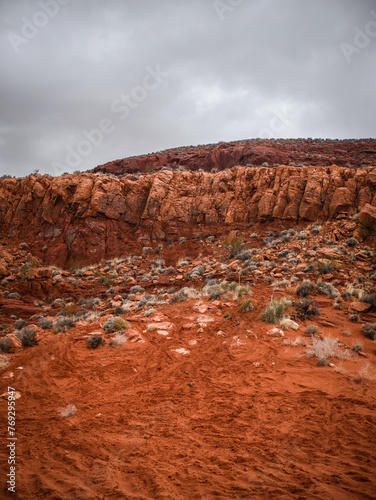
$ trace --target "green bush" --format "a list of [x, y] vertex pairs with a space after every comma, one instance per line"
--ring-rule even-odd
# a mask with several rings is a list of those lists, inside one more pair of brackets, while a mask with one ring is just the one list
[[284, 313], [288, 306], [282, 299], [276, 301], [272, 301], [261, 315], [262, 321], [269, 323], [277, 324], [283, 317]]
[[246, 244], [244, 241], [243, 235], [239, 234], [240, 235], [236, 235], [231, 238], [227, 237], [223, 242], [229, 252], [230, 256], [233, 257], [237, 256], [240, 253], [251, 248], [251, 244]]
[[247, 299], [241, 304], [240, 308], [240, 312], [245, 313], [247, 313], [253, 310], [254, 306], [253, 307], [252, 301], [251, 299]]

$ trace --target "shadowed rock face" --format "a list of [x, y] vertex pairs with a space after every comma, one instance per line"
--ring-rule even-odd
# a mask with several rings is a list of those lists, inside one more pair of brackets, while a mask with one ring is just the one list
[[0, 230], [11, 239], [28, 243], [37, 255], [45, 245], [45, 261], [63, 265], [74, 259], [89, 263], [113, 256], [136, 243], [146, 245], [159, 243], [192, 227], [207, 228], [217, 233], [226, 233], [229, 229], [252, 222], [277, 221], [291, 222], [333, 218], [342, 212], [357, 213], [367, 204], [374, 205], [376, 189], [376, 168], [368, 167], [353, 169], [335, 166], [327, 167], [295, 167], [282, 165], [275, 168], [255, 168], [237, 167], [217, 173], [197, 172], [162, 171], [146, 176], [117, 178], [89, 173], [54, 178], [37, 175], [19, 179], [4, 179], [0, 181]]

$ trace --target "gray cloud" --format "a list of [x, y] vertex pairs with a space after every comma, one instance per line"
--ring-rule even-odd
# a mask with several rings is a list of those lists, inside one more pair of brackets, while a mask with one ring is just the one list
[[[0, 58], [2, 70], [0, 78], [1, 111], [0, 116], [0, 174], [25, 175], [36, 169], [54, 175], [62, 171], [85, 170], [114, 159], [178, 146], [259, 137], [313, 137], [354, 138], [375, 136], [376, 26], [376, 4], [374, 0], [280, 0], [159, 0], [119, 0], [95, 1], [70, 0], [4, 1], [0, 2], [1, 32]], [[106, 118], [108, 123], [102, 132], [87, 133], [99, 128]], [[355, 38], [360, 29], [366, 37]], [[162, 74], [152, 78], [153, 71]], [[72, 150], [76, 156], [72, 162]]]

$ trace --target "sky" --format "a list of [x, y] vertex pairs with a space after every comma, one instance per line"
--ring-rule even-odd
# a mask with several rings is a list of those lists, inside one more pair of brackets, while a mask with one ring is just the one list
[[175, 147], [254, 138], [363, 138], [376, 137], [376, 0], [0, 0], [0, 175], [26, 176], [36, 170], [56, 176], [66, 172], [83, 171], [113, 160]]

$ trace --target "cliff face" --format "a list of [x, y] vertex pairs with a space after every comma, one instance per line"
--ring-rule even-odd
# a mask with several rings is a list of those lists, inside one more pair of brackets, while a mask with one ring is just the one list
[[342, 212], [356, 213], [367, 204], [376, 205], [376, 168], [351, 169], [342, 167], [307, 167], [301, 168], [282, 165], [276, 168], [256, 168], [236, 167], [216, 174], [201, 172], [162, 171], [132, 180], [132, 176], [117, 178], [95, 174], [66, 175], [56, 178], [37, 175], [19, 179], [4, 179], [0, 181], [0, 230], [2, 235], [17, 241], [26, 241], [33, 253], [45, 256], [45, 261], [63, 265], [72, 260], [88, 263], [120, 254], [134, 245], [160, 243], [169, 238], [189, 234], [190, 228], [195, 233], [203, 229], [219, 234], [242, 224], [272, 220], [290, 222], [332, 219]]

